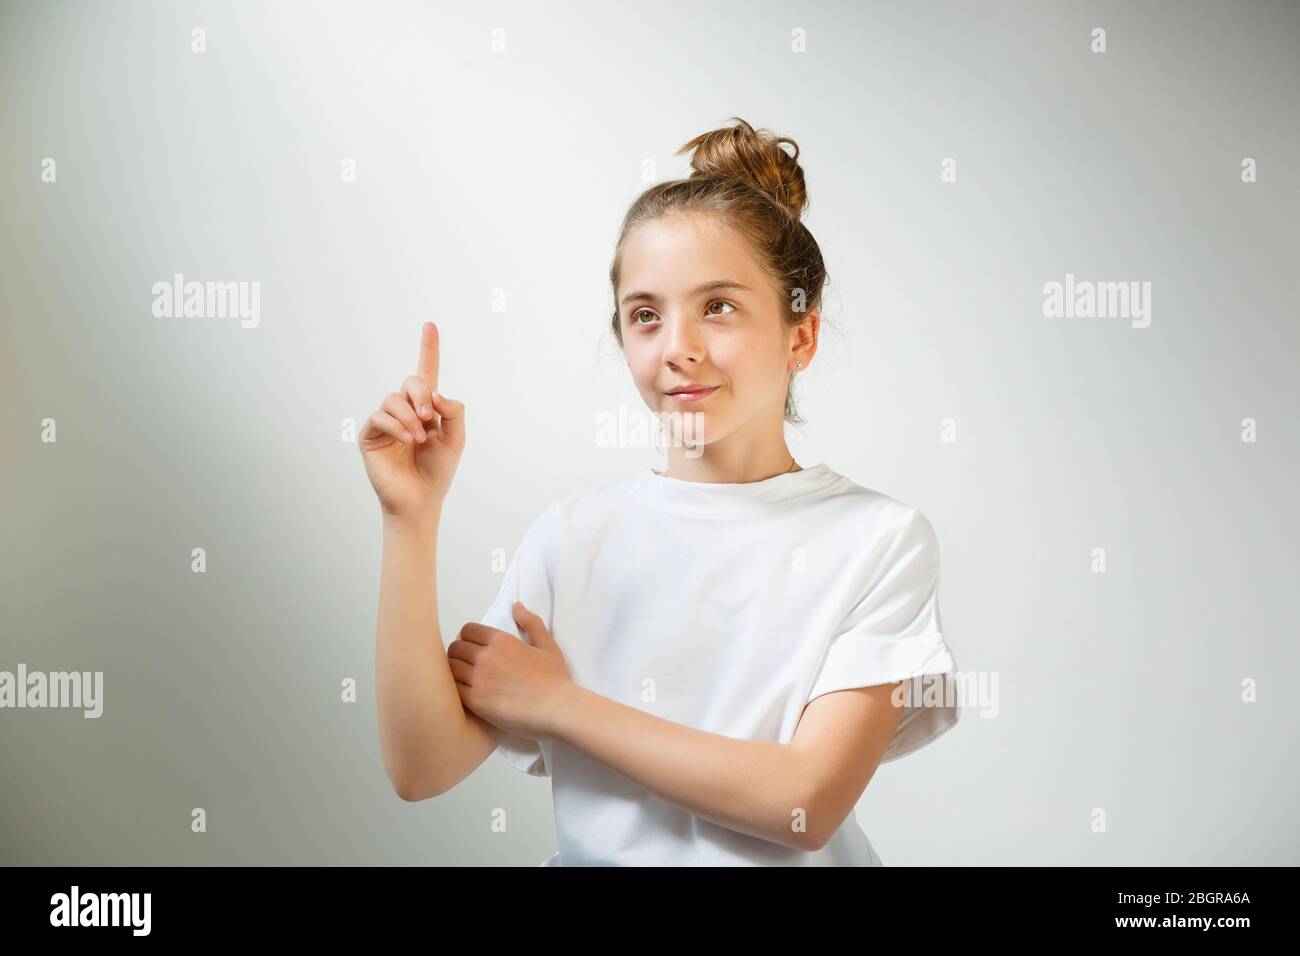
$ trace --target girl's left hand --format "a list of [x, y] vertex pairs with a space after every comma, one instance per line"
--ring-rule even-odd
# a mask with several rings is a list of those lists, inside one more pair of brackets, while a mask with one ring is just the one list
[[552, 736], [551, 727], [564, 693], [574, 685], [560, 649], [541, 618], [519, 602], [513, 606], [515, 622], [531, 643], [525, 643], [510, 633], [475, 622], [465, 623], [456, 639], [447, 646], [447, 656], [463, 704], [486, 721], [512, 734], [531, 739]]

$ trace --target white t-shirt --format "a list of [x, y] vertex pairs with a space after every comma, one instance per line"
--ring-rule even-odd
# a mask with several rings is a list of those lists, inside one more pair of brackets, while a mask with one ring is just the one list
[[[523, 535], [495, 600], [480, 621], [521, 638], [510, 607], [518, 599], [546, 622], [577, 685], [677, 723], [735, 738], [790, 742], [807, 702], [828, 692], [956, 671], [955, 660], [942, 634], [937, 595], [940, 566], [935, 530], [921, 512], [819, 465], [751, 483], [701, 483], [669, 478], [648, 468], [629, 480], [577, 492], [550, 504]], [[496, 752], [521, 771], [551, 777], [559, 850], [540, 865], [715, 865], [881, 866], [881, 861], [851, 812], [821, 851], [799, 851], [700, 819], [562, 741], [505, 736]], [[924, 688], [908, 681], [908, 704], [884, 760], [894, 760], [925, 745], [954, 726], [960, 714], [946, 677]]]

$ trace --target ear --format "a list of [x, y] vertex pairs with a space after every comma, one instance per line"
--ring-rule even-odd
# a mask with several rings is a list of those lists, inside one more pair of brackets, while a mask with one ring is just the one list
[[[791, 371], [798, 372], [807, 370], [817, 349], [820, 321], [820, 310], [816, 307], [807, 311], [796, 326], [792, 326], [793, 336], [791, 344]], [[795, 362], [801, 362], [802, 366], [795, 366]]]

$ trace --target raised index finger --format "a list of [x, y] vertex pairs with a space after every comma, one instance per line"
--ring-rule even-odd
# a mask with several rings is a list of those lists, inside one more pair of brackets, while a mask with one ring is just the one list
[[423, 326], [419, 361], [417, 367], [417, 374], [424, 380], [431, 390], [436, 391], [438, 384], [439, 350], [439, 338], [437, 329], [435, 324], [427, 321]]

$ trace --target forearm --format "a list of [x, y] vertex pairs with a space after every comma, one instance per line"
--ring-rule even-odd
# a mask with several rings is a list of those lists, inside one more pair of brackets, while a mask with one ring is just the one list
[[376, 643], [376, 689], [382, 754], [388, 778], [403, 795], [425, 795], [440, 788], [439, 781], [447, 779], [465, 713], [446, 656], [438, 623], [436, 575], [438, 512], [419, 521], [399, 521], [385, 515]]
[[804, 829], [806, 821], [819, 819], [809, 804], [808, 776], [798, 753], [785, 744], [732, 738], [669, 721], [573, 684], [556, 716], [554, 736], [631, 779], [649, 791], [696, 816], [732, 830], [798, 849], [811, 849], [813, 837]]

